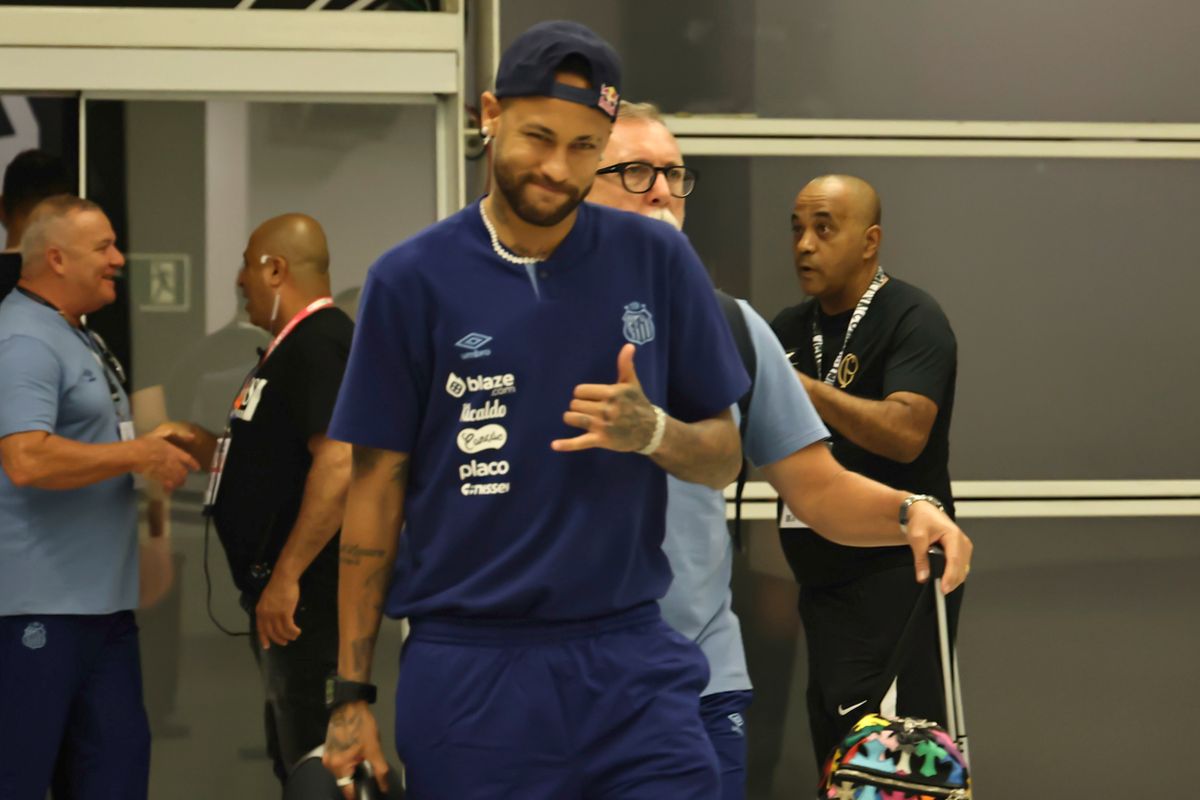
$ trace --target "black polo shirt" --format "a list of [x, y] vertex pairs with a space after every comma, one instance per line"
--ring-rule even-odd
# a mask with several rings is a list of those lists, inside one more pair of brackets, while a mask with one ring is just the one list
[[[256, 371], [250, 388], [253, 406], [230, 422], [231, 441], [212, 515], [238, 588], [253, 597], [260, 594], [298, 515], [312, 458], [307, 446], [311, 437], [326, 432], [346, 365], [353, 333], [353, 323], [342, 310], [329, 306], [302, 320]], [[338, 536], [333, 538], [301, 577], [301, 596], [336, 597]]]
[[[849, 441], [842, 433], [830, 426], [833, 454], [844, 467], [895, 488], [939, 497], [952, 517], [954, 509], [948, 466], [950, 425], [954, 401], [958, 348], [949, 321], [935, 300], [921, 289], [893, 277], [877, 292], [868, 312], [852, 334], [834, 385], [855, 396], [878, 401], [896, 392], [911, 392], [931, 399], [939, 408], [926, 447], [913, 463], [904, 464], [870, 452]], [[805, 374], [822, 380], [841, 348], [852, 311], [830, 316], [823, 313], [815, 299], [811, 299], [782, 311], [771, 324], [795, 367]], [[837, 545], [807, 531], [795, 545], [804, 548], [800, 565], [806, 582], [828, 582], [912, 562], [909, 547], [859, 548]], [[822, 365], [818, 372], [812, 341], [814, 320], [823, 334]]]
[[22, 264], [22, 258], [20, 252], [0, 252], [0, 300], [4, 299], [13, 289], [19, 281]]

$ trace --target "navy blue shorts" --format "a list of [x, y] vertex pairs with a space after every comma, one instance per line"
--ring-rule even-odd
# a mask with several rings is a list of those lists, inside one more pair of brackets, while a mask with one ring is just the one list
[[146, 799], [149, 771], [150, 733], [143, 703], [137, 627], [131, 610], [105, 615], [40, 615], [0, 616], [0, 798], [7, 800], [43, 800], [52, 784], [56, 800], [79, 798], [118, 798], [130, 800]]
[[718, 759], [721, 787], [720, 800], [742, 800], [745, 796], [747, 745], [744, 713], [753, 700], [753, 691], [745, 690], [714, 693], [701, 698], [700, 709], [703, 722]]
[[698, 647], [662, 621], [656, 603], [598, 621], [556, 624], [508, 623], [422, 619], [413, 620], [398, 679], [395, 733], [398, 753], [405, 765], [410, 800], [477, 800], [522, 799], [719, 800], [718, 762], [699, 714], [699, 695], [708, 681], [708, 664]]

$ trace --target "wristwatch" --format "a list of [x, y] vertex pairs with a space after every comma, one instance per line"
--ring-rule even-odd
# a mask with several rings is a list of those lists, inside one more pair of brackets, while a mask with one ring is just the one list
[[350, 702], [363, 701], [372, 704], [376, 701], [377, 689], [375, 685], [369, 683], [357, 682], [345, 679], [335, 674], [328, 677], [326, 681], [325, 696], [325, 706], [328, 711], [332, 711], [341, 706]]
[[912, 505], [920, 501], [928, 502], [935, 506], [939, 511], [944, 511], [944, 506], [936, 497], [926, 494], [917, 494], [906, 497], [902, 502], [899, 509], [899, 523], [902, 534], [906, 537], [908, 536], [909, 510]]

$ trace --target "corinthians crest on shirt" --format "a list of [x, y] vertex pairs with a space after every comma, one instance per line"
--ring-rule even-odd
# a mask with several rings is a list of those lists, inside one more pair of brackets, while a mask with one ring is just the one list
[[655, 328], [651, 312], [643, 303], [633, 302], [624, 307], [622, 318], [624, 339], [636, 345], [643, 346], [653, 340], [655, 336]]

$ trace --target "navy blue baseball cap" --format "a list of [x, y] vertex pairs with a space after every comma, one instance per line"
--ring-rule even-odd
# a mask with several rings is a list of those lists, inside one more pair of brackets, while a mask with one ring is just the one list
[[[521, 34], [502, 55], [496, 78], [495, 96], [499, 98], [538, 96], [553, 97], [595, 108], [612, 120], [616, 119], [619, 105], [620, 61], [616, 53], [608, 43], [584, 25], [562, 20], [539, 23]], [[589, 69], [591, 88], [579, 88], [555, 81], [555, 74], [564, 60], [573, 56], [581, 60]]]

